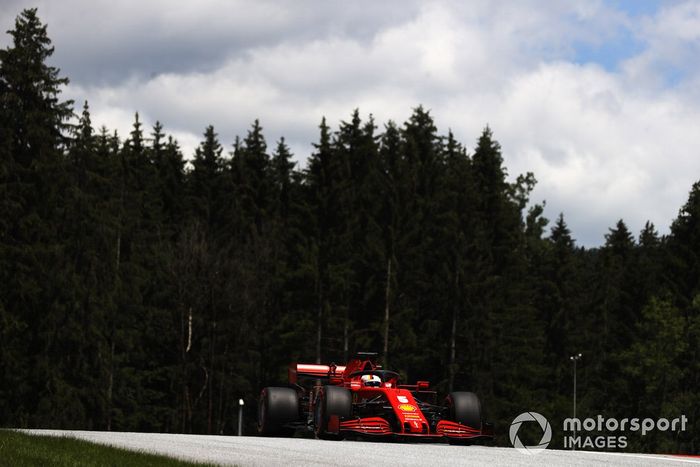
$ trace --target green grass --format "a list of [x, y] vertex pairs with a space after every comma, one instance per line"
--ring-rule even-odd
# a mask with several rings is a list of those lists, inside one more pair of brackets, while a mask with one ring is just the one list
[[190, 467], [215, 466], [210, 464], [189, 462], [162, 456], [127, 450], [93, 443], [69, 437], [36, 436], [8, 430], [0, 430], [0, 467], [6, 467], [44, 467], [82, 467], [93, 466], [118, 467], [143, 466], [156, 467], [165, 466]]

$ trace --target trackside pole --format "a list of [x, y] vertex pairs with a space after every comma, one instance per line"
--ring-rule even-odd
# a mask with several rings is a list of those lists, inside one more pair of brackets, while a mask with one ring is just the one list
[[242, 436], [242, 429], [243, 411], [244, 401], [243, 399], [239, 399], [239, 404], [238, 425], [238, 436]]
[[581, 352], [569, 358], [573, 362], [573, 381], [574, 385], [573, 400], [573, 411], [574, 427], [572, 443], [572, 450], [575, 450], [575, 443], [574, 439], [576, 438], [576, 427], [575, 423], [576, 415], [576, 383], [577, 385], [576, 376], [576, 370], [577, 362], [582, 356]]

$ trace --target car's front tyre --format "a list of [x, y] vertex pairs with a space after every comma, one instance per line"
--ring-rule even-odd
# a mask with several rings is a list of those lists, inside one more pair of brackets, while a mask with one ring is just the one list
[[[342, 439], [342, 435], [339, 430], [339, 424], [341, 418], [347, 418], [351, 416], [352, 412], [352, 397], [349, 390], [338, 386], [323, 386], [318, 392], [314, 406], [314, 429], [316, 436], [320, 439], [326, 439], [337, 440]], [[338, 426], [331, 426], [332, 419], [337, 422]]]
[[[453, 392], [448, 395], [445, 400], [445, 405], [448, 410], [448, 419], [478, 430], [482, 430], [482, 410], [481, 403], [477, 395], [471, 392], [459, 391], [461, 392]], [[458, 438], [447, 438], [451, 444], [469, 444], [473, 441], [468, 438], [464, 439]]]

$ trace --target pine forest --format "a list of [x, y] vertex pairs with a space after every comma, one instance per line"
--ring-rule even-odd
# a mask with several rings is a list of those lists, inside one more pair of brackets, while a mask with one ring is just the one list
[[236, 141], [220, 141], [216, 129], [203, 123], [202, 139], [194, 154], [184, 154], [164, 123], [145, 128], [136, 113], [129, 135], [93, 126], [88, 103], [63, 100], [61, 92], [69, 80], [47, 62], [53, 51], [46, 27], [31, 8], [18, 15], [0, 59], [0, 426], [74, 429], [221, 434], [235, 433], [239, 398], [245, 399], [245, 433], [255, 432], [256, 397], [263, 386], [285, 382], [289, 362], [343, 362], [357, 350], [378, 351], [385, 366], [400, 372], [406, 380], [430, 380], [443, 394], [455, 388], [478, 392], [498, 435], [497, 444], [507, 445], [508, 426], [516, 414], [535, 409], [556, 425], [571, 414], [573, 388], [571, 355], [583, 353], [578, 365], [578, 412], [592, 416], [689, 417], [689, 429], [675, 436], [652, 432], [631, 446], [640, 451], [698, 452], [700, 436], [700, 182], [692, 186], [667, 235], [661, 236], [652, 223], [633, 233], [621, 219], [606, 232], [604, 245], [594, 248], [579, 247], [563, 213], [551, 220], [543, 218], [544, 206], [530, 200], [537, 174], [508, 174], [496, 128], [485, 127], [471, 152], [449, 132], [439, 131], [429, 110], [417, 104], [405, 122], [378, 122], [350, 109], [346, 120], [334, 125], [319, 116], [318, 137], [306, 163], [296, 163], [285, 140], [266, 141], [263, 123], [255, 119]]

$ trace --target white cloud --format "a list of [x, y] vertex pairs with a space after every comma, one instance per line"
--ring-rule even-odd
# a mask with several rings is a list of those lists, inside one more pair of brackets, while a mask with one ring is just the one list
[[597, 67], [556, 63], [543, 65], [538, 71], [521, 76], [505, 94], [500, 109], [493, 118], [496, 137], [500, 137], [504, 146], [507, 166], [517, 172], [532, 170], [540, 181], [534, 198], [547, 198], [550, 218], [563, 210], [575, 235], [586, 244], [602, 242], [606, 229], [622, 216], [634, 231], [639, 231], [646, 220], [652, 220], [664, 231], [683, 202], [691, 185], [700, 174], [700, 162], [695, 155], [700, 139], [693, 126], [700, 116], [700, 111], [671, 94], [652, 98], [627, 90], [619, 78]]
[[[700, 48], [700, 3], [693, 0], [662, 8], [654, 18], [646, 18], [638, 24], [637, 37], [647, 45], [642, 52], [626, 61], [622, 68], [629, 80], [644, 83], [646, 88], [653, 92], [657, 92], [669, 86], [682, 86], [693, 77], [700, 75], [700, 64], [696, 58]], [[697, 94], [697, 88], [684, 90]]]
[[[334, 126], [358, 106], [365, 117], [372, 112], [380, 125], [390, 118], [402, 123], [419, 103], [430, 109], [442, 133], [451, 128], [459, 139], [471, 147], [488, 122], [502, 146], [510, 175], [532, 170], [540, 182], [532, 198], [547, 200], [547, 216], [553, 218], [562, 210], [578, 242], [589, 246], [601, 244], [606, 230], [622, 217], [637, 232], [648, 218], [664, 233], [686, 198], [691, 185], [700, 175], [700, 160], [695, 153], [700, 144], [700, 133], [694, 130], [700, 113], [700, 68], [691, 59], [700, 39], [700, 7], [694, 2], [675, 4], [660, 10], [656, 16], [632, 17], [603, 2], [568, 3], [531, 1], [506, 3], [485, 1], [472, 2], [388, 3], [377, 7], [372, 3], [345, 5], [282, 3], [215, 2], [194, 6], [149, 1], [137, 9], [105, 2], [106, 12], [97, 23], [105, 32], [95, 37], [95, 46], [83, 45], [85, 31], [68, 29], [76, 20], [47, 3], [51, 35], [58, 33], [57, 47], [71, 43], [85, 54], [74, 53], [75, 71], [111, 66], [110, 79], [76, 77], [68, 92], [77, 100], [90, 99], [94, 122], [128, 133], [136, 109], [149, 126], [159, 119], [180, 141], [187, 155], [192, 153], [206, 125], [213, 124], [227, 150], [236, 134], [244, 135], [255, 117], [261, 120], [270, 147], [283, 135], [301, 161], [310, 153], [323, 115]], [[612, 70], [594, 63], [575, 63], [578, 44], [600, 47], [631, 30], [644, 49]], [[93, 7], [71, 0], [73, 10], [84, 6], [88, 17], [96, 16]], [[667, 68], [683, 71], [669, 87]], [[104, 48], [120, 57], [112, 67]], [[120, 62], [133, 72], [120, 73]]]

